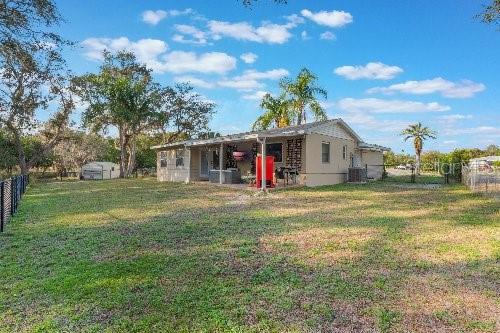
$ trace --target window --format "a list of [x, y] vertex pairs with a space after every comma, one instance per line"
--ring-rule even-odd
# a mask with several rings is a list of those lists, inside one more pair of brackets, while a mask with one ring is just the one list
[[322, 142], [322, 162], [325, 163], [329, 163], [330, 161], [330, 143], [328, 142]]
[[178, 149], [175, 151], [176, 163], [176, 167], [183, 166], [184, 166], [184, 150], [182, 149]]
[[167, 152], [165, 151], [161, 151], [160, 154], [160, 167], [167, 167]]
[[266, 154], [270, 156], [274, 156], [275, 158], [275, 162], [281, 162], [283, 161], [282, 144], [283, 143], [274, 143], [270, 144], [267, 144], [266, 147]]
[[347, 156], [347, 145], [344, 145], [343, 148], [342, 152], [343, 160], [346, 160]]

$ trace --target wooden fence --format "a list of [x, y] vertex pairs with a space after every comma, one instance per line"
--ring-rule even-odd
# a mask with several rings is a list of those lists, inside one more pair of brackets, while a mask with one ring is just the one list
[[0, 181], [0, 232], [4, 231], [6, 223], [9, 221], [10, 217], [14, 215], [17, 211], [18, 205], [22, 197], [26, 190], [27, 186], [29, 182], [29, 175], [21, 175], [19, 176], [15, 176], [5, 180]]

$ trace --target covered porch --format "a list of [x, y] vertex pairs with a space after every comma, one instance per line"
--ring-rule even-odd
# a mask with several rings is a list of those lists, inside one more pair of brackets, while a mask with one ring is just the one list
[[[188, 147], [190, 157], [190, 181], [202, 182], [202, 181], [241, 188], [258, 188], [266, 190], [271, 186], [265, 177], [261, 177], [257, 185], [257, 169], [261, 170], [261, 175], [269, 174], [268, 165], [265, 161], [267, 156], [272, 156], [274, 160], [272, 186], [283, 187], [301, 184], [301, 174], [304, 169], [305, 157], [304, 151], [305, 136], [294, 133], [293, 135], [267, 136], [263, 137], [255, 136], [245, 138], [223, 139], [217, 143], [217, 137], [208, 142], [198, 142]], [[260, 156], [261, 163], [257, 166], [257, 156]]]

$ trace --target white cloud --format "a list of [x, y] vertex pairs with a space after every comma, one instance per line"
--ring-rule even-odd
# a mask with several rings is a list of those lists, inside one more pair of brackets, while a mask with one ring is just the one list
[[174, 16], [188, 15], [194, 13], [194, 10], [190, 8], [187, 8], [183, 10], [171, 10], [168, 12], [170, 16], [176, 17]]
[[[403, 129], [407, 127], [410, 123], [409, 121], [395, 120], [382, 120], [376, 119], [373, 115], [365, 113], [359, 112], [349, 112], [346, 114], [340, 115], [347, 123], [359, 126], [359, 127], [371, 130], [372, 131], [388, 132], [390, 133], [399, 132]], [[370, 133], [373, 134], [373, 132]]]
[[296, 26], [305, 22], [304, 18], [303, 18], [296, 14], [291, 14], [293, 15], [285, 16], [285, 18], [289, 21], [288, 25], [290, 26], [290, 28], [296, 27]]
[[397, 100], [388, 100], [373, 98], [359, 99], [349, 98], [345, 98], [340, 100], [337, 104], [340, 109], [345, 111], [352, 112], [386, 113], [408, 113], [431, 112], [441, 112], [451, 110], [450, 106], [438, 104], [437, 102], [425, 103], [413, 101]]
[[482, 91], [486, 88], [484, 84], [475, 82], [468, 80], [462, 80], [458, 82], [452, 82], [439, 77], [430, 80], [412, 81], [407, 81], [403, 83], [392, 85], [388, 87], [378, 87], [372, 88], [367, 91], [369, 93], [381, 93], [390, 94], [398, 92], [418, 95], [436, 93], [440, 93], [443, 97], [454, 98], [467, 98], [472, 97], [477, 93]]
[[154, 11], [152, 10], [147, 10], [142, 13], [142, 17], [143, 21], [151, 25], [156, 25], [161, 21], [167, 17], [167, 12], [163, 10], [158, 10]]
[[335, 69], [334, 72], [336, 74], [344, 77], [350, 80], [364, 79], [381, 80], [386, 80], [394, 78], [397, 75], [403, 72], [403, 69], [397, 66], [391, 66], [384, 64], [380, 62], [371, 62], [363, 66], [342, 66]]
[[[191, 25], [177, 24], [173, 27], [181, 34], [174, 35], [172, 39], [177, 42], [183, 43], [196, 44], [200, 44], [202, 45], [207, 44], [207, 39], [208, 37], [206, 33]], [[187, 35], [191, 37], [190, 39], [186, 39], [184, 35]]]
[[242, 91], [248, 91], [261, 88], [265, 86], [265, 84], [259, 81], [266, 80], [277, 80], [289, 74], [288, 70], [282, 69], [275, 69], [266, 71], [246, 70], [242, 74], [231, 78], [227, 78], [223, 80], [218, 81], [217, 86], [236, 89]]
[[310, 39], [309, 34], [308, 36], [307, 30], [306, 32], [305, 30], [301, 32], [301, 36], [302, 40], [306, 40]]
[[169, 72], [177, 74], [191, 72], [224, 74], [236, 68], [237, 59], [223, 52], [212, 52], [197, 54], [194, 52], [174, 51], [167, 53], [167, 44], [161, 40], [151, 39], [142, 39], [136, 42], [130, 41], [126, 36], [114, 39], [104, 38], [90, 38], [83, 41], [82, 44], [86, 49], [85, 54], [89, 59], [98, 60], [102, 60], [102, 51], [106, 49], [113, 53], [122, 50], [134, 52], [139, 60], [157, 73]]
[[250, 79], [243, 80], [239, 79], [224, 79], [226, 80], [221, 80], [217, 82], [218, 85], [222, 87], [231, 88], [239, 90], [246, 91], [254, 89], [263, 87], [264, 85], [256, 80]]
[[192, 72], [224, 74], [236, 68], [236, 59], [228, 54], [220, 52], [209, 52], [198, 55], [194, 52], [174, 51], [165, 55], [162, 60], [162, 70], [166, 72], [177, 73]]
[[341, 11], [321, 11], [314, 13], [307, 9], [301, 11], [302, 15], [320, 25], [332, 27], [341, 27], [352, 22], [353, 22], [353, 18], [351, 14], [347, 12]]
[[471, 119], [472, 117], [472, 115], [454, 114], [450, 114], [452, 115], [444, 115], [439, 117], [439, 118], [442, 122], [446, 122], [450, 123], [466, 119]]
[[255, 54], [250, 52], [239, 55], [241, 60], [242, 59], [245, 63], [250, 64], [254, 63], [257, 59], [259, 57]]
[[336, 40], [336, 38], [335, 34], [329, 31], [327, 31], [323, 32], [320, 36], [320, 39], [325, 40]]
[[485, 135], [491, 137], [500, 137], [500, 129], [499, 127], [487, 126], [476, 126], [478, 127], [460, 128], [451, 128], [445, 129], [443, 133], [446, 135], [450, 135], [454, 136], [461, 135]]
[[224, 36], [233, 38], [239, 40], [254, 41], [254, 42], [274, 44], [282, 44], [288, 41], [292, 34], [288, 31], [292, 26], [291, 24], [285, 25], [274, 24], [267, 22], [256, 28], [247, 22], [230, 23], [230, 22], [217, 21], [211, 20], [208, 24], [211, 34], [216, 41]]
[[136, 42], [131, 41], [125, 37], [120, 37], [115, 39], [105, 38], [89, 38], [83, 41], [82, 44], [86, 50], [84, 54], [88, 58], [94, 60], [102, 60], [104, 50], [114, 53], [122, 50], [131, 51], [137, 56], [138, 60], [144, 63], [153, 69], [157, 68], [158, 64], [157, 58], [162, 54], [163, 54], [167, 51], [168, 45], [163, 41], [155, 39], [141, 39]]
[[[217, 87], [228, 88], [235, 89], [239, 91], [250, 91], [263, 88], [265, 85], [261, 80], [276, 80], [284, 76], [288, 75], [288, 71], [283, 69], [275, 69], [267, 71], [261, 71], [249, 70], [245, 71], [240, 75], [232, 77], [228, 77], [211, 82], [190, 75], [178, 76], [174, 77], [174, 82], [189, 82], [194, 86], [209, 89]], [[246, 99], [252, 99], [248, 98], [249, 94]]]
[[253, 70], [247, 70], [241, 75], [234, 78], [236, 80], [277, 80], [285, 76], [289, 75], [289, 72], [285, 69], [279, 68], [281, 69], [275, 69], [262, 72]]
[[259, 90], [253, 93], [249, 94], [246, 94], [242, 96], [243, 99], [252, 100], [262, 100], [262, 98], [269, 92], [265, 91]]
[[194, 12], [191, 8], [188, 8], [184, 10], [171, 10], [167, 11], [163, 10], [147, 10], [142, 13], [142, 20], [146, 23], [152, 25], [156, 25], [163, 20], [169, 16], [173, 17], [182, 15], [186, 15], [190, 14]]
[[180, 83], [187, 82], [192, 85], [192, 86], [201, 88], [210, 89], [215, 87], [215, 84], [211, 82], [195, 77], [191, 76], [177, 76], [173, 78], [175, 82]]

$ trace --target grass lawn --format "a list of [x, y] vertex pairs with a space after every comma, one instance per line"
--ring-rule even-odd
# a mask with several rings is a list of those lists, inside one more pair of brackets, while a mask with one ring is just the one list
[[498, 332], [500, 328], [500, 217], [498, 201], [471, 193], [461, 184], [432, 188], [395, 182], [377, 182], [366, 185], [344, 185], [276, 191], [265, 197], [216, 186], [160, 183], [153, 179], [91, 182], [58, 182], [33, 184], [26, 194], [17, 215], [0, 236], [0, 332], [153, 332]]

